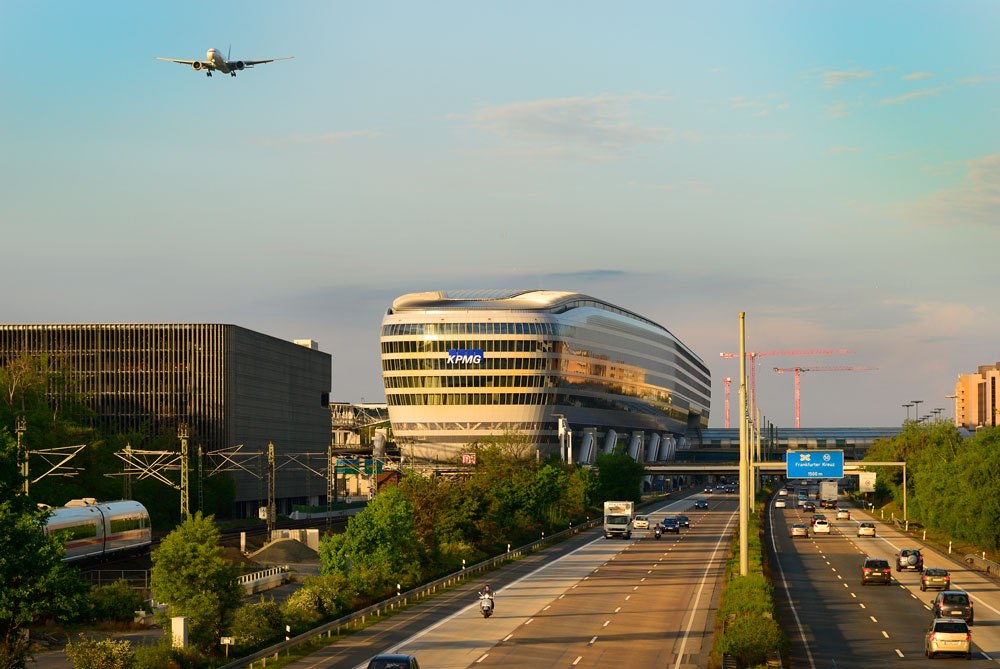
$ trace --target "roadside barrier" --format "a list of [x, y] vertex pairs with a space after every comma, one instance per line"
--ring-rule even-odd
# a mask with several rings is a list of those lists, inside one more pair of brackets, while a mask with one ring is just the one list
[[978, 555], [972, 554], [967, 554], [964, 558], [965, 562], [974, 568], [987, 574], [995, 578], [1000, 578], [1000, 563], [986, 559]]
[[455, 584], [469, 579], [474, 575], [490, 570], [497, 566], [531, 552], [544, 544], [563, 539], [603, 524], [603, 517], [599, 516], [576, 526], [539, 539], [530, 543], [463, 569], [320, 626], [290, 639], [224, 665], [221, 669], [238, 669], [244, 667], [254, 667], [255, 663], [260, 661], [259, 667], [266, 667], [268, 658], [276, 660], [281, 653], [286, 653], [297, 646], [323, 635], [330, 637], [335, 634], [339, 635], [342, 629], [350, 629], [365, 624], [366, 620], [407, 605], [410, 600], [416, 600], [436, 593], [437, 589], [450, 587]]

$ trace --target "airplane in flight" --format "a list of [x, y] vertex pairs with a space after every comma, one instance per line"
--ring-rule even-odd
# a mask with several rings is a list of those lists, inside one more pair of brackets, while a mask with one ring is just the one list
[[207, 76], [211, 77], [213, 72], [217, 71], [224, 74], [229, 74], [235, 78], [237, 72], [252, 67], [258, 64], [268, 63], [278, 60], [286, 60], [294, 57], [288, 57], [260, 60], [232, 61], [222, 55], [220, 50], [211, 47], [207, 52], [205, 61], [193, 60], [182, 60], [158, 57], [156, 59], [189, 65], [196, 71], [205, 70]]

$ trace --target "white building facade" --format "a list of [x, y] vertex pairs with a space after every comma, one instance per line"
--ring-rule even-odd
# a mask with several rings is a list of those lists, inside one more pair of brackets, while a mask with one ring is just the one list
[[451, 461], [467, 450], [470, 442], [516, 430], [544, 456], [561, 450], [557, 421], [563, 416], [571, 432], [572, 460], [591, 463], [598, 452], [622, 443], [638, 461], [668, 461], [709, 423], [710, 373], [703, 361], [665, 328], [638, 315], [592, 297], [569, 291], [447, 291], [407, 294], [396, 299], [384, 317], [381, 330], [381, 354], [384, 385], [393, 434], [403, 456], [422, 461]]

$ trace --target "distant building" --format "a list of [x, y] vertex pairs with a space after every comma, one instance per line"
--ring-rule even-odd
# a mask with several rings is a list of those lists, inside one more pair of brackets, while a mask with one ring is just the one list
[[[189, 427], [190, 445], [209, 451], [244, 445], [244, 451], [267, 451], [268, 441], [273, 442], [278, 453], [326, 452], [331, 436], [328, 403], [331, 380], [331, 355], [320, 351], [312, 339], [293, 343], [233, 325], [222, 324], [0, 324], [0, 364], [24, 354], [53, 356], [76, 384], [72, 390], [82, 394], [102, 424], [123, 433], [137, 430], [146, 422], [156, 434], [185, 422]], [[265, 489], [252, 474], [236, 472], [236, 516], [255, 515]], [[306, 503], [300, 476], [277, 476], [275, 494], [279, 512], [288, 512], [292, 503]]]
[[541, 456], [560, 452], [560, 419], [570, 432], [573, 461], [593, 462], [596, 454], [622, 444], [637, 461], [669, 460], [709, 425], [710, 373], [703, 360], [664, 327], [635, 313], [590, 296], [572, 292], [532, 290], [459, 290], [408, 294], [395, 299], [382, 321], [381, 344], [383, 378], [392, 432], [402, 456], [420, 461], [456, 460], [472, 442], [516, 430]]
[[997, 392], [1000, 385], [1000, 361], [994, 365], [979, 366], [977, 374], [959, 375], [955, 390], [955, 425], [972, 430], [987, 426], [996, 427], [998, 420], [998, 413], [1000, 409]]

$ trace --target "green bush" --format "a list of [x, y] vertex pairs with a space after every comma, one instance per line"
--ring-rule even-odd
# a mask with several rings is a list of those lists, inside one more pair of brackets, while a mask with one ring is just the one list
[[232, 635], [237, 637], [241, 646], [254, 647], [277, 637], [283, 632], [285, 624], [281, 609], [272, 601], [262, 601], [256, 603], [246, 604], [238, 608], [235, 613], [232, 624]]
[[205, 659], [194, 649], [178, 649], [172, 648], [170, 639], [166, 638], [156, 645], [138, 646], [135, 650], [136, 661], [135, 669], [193, 669], [206, 666]]
[[352, 610], [355, 599], [358, 595], [358, 591], [352, 580], [340, 574], [325, 574], [306, 579], [301, 587], [290, 596], [281, 608], [289, 624], [298, 628], [324, 620], [330, 620], [344, 615]]
[[108, 639], [97, 641], [88, 638], [81, 634], [78, 641], [67, 644], [65, 652], [76, 669], [136, 669], [135, 653], [130, 642], [125, 640], [119, 641]]
[[729, 614], [743, 615], [750, 614], [763, 614], [773, 611], [773, 587], [761, 573], [751, 573], [746, 576], [735, 576], [726, 588], [725, 593], [716, 614], [720, 619], [724, 618]]
[[718, 646], [718, 650], [735, 658], [740, 666], [752, 666], [766, 662], [768, 652], [777, 649], [784, 649], [787, 644], [787, 640], [777, 622], [768, 617], [753, 615], [736, 618], [728, 624]]
[[92, 613], [95, 620], [109, 620], [123, 622], [131, 622], [134, 618], [134, 612], [142, 608], [144, 600], [125, 580], [119, 580], [111, 584], [94, 587], [91, 591]]

